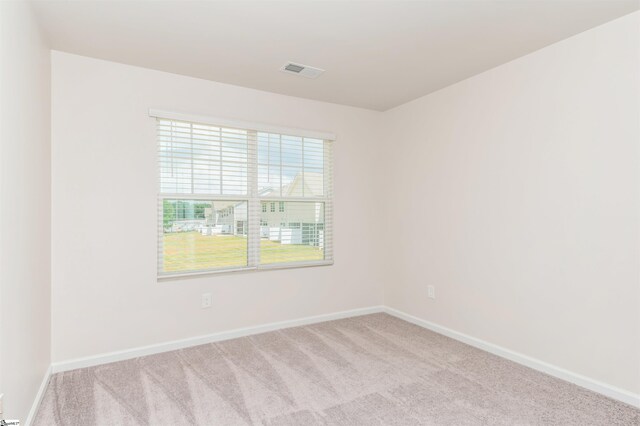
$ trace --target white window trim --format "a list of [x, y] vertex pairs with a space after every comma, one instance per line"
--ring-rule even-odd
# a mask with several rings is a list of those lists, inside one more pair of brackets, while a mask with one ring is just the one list
[[[195, 278], [205, 276], [273, 270], [301, 268], [321, 266], [329, 266], [334, 264], [333, 251], [333, 235], [329, 236], [332, 246], [325, 250], [325, 255], [329, 254], [329, 259], [316, 261], [266, 264], [260, 265], [260, 235], [260, 212], [262, 212], [262, 203], [274, 203], [279, 201], [292, 202], [300, 201], [307, 202], [321, 202], [325, 204], [325, 223], [333, 234], [333, 176], [325, 176], [325, 187], [327, 192], [325, 197], [261, 197], [256, 194], [258, 174], [258, 162], [250, 162], [248, 166], [249, 186], [247, 195], [235, 196], [196, 194], [181, 194], [161, 193], [158, 186], [158, 202], [167, 199], [235, 200], [247, 201], [248, 253], [248, 266], [160, 274], [156, 268], [158, 282], [188, 278]], [[334, 142], [336, 138], [335, 133], [312, 131], [230, 119], [219, 118], [165, 111], [156, 109], [149, 109], [149, 117], [205, 124], [216, 126], [246, 129], [250, 129], [255, 132], [249, 143], [257, 144], [256, 133], [261, 132], [287, 134]], [[252, 249], [250, 241], [258, 242], [258, 247]], [[158, 228], [162, 230], [162, 225], [158, 222]], [[270, 204], [266, 211], [270, 212]], [[330, 169], [332, 174], [333, 168], [331, 164]]]
[[248, 267], [208, 270], [189, 272], [165, 274], [166, 275], [158, 275], [157, 279], [159, 282], [170, 281], [186, 278], [196, 278], [206, 276], [245, 273], [250, 273], [273, 270], [306, 268], [310, 267], [329, 266], [334, 264], [334, 260], [321, 260], [322, 261], [288, 263], [270, 264]]

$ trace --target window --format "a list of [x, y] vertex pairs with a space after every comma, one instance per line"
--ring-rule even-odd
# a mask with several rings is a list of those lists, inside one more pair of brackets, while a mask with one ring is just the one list
[[258, 126], [213, 125], [213, 120], [191, 121], [179, 120], [163, 114], [156, 114], [159, 156], [159, 220], [158, 275], [163, 276], [230, 270], [323, 264], [332, 263], [331, 225], [332, 221], [332, 201], [331, 136], [325, 138], [287, 135], [253, 128]]

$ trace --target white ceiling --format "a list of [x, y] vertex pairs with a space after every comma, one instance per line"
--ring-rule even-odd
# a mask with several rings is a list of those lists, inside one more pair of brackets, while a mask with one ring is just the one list
[[[331, 1], [188, 2], [184, 1], [34, 1], [35, 10], [53, 49], [278, 93], [378, 110], [386, 110], [638, 9], [640, 0], [587, 0], [433, 1]], [[288, 60], [325, 69], [325, 73], [315, 80], [285, 74], [278, 69]]]

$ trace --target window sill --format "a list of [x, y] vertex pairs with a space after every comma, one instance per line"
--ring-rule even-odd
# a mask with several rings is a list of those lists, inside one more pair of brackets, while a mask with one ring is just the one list
[[158, 282], [179, 280], [189, 278], [199, 278], [207, 276], [212, 276], [251, 272], [268, 271], [272, 270], [291, 269], [324, 266], [329, 266], [334, 264], [333, 260], [325, 260], [327, 261], [286, 263], [261, 265], [256, 267], [250, 267], [234, 268], [213, 270], [199, 271], [158, 275], [157, 278]]

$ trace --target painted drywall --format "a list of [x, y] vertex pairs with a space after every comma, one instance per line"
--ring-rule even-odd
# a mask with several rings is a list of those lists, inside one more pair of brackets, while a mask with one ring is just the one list
[[[639, 198], [640, 86], [639, 43], [640, 13], [635, 13], [593, 29], [385, 113], [388, 140], [394, 143], [388, 154], [394, 173], [390, 173], [385, 193], [390, 194], [386, 239], [393, 268], [386, 281], [385, 302], [388, 306], [631, 392], [640, 393], [640, 303]], [[436, 286], [436, 299], [427, 299], [427, 284]]]
[[25, 420], [50, 363], [50, 52], [40, 33], [29, 5], [25, 2], [0, 2], [0, 153], [0, 296], [0, 393], [4, 393], [4, 418]]
[[[81, 1], [38, 1], [34, 4], [55, 49], [67, 52], [301, 97], [382, 110], [388, 109], [595, 26], [638, 9], [638, 0], [522, 1], [459, 1], [320, 1], [256, 2], [249, 6], [244, 2], [199, 1], [190, 3], [159, 1], [101, 1], [88, 3]], [[326, 73], [312, 84], [277, 71], [289, 59], [325, 69]]]
[[[379, 238], [382, 216], [380, 195], [379, 150], [375, 149], [381, 129], [378, 112], [284, 96], [58, 52], [52, 52], [52, 357], [55, 362], [250, 326], [376, 305], [382, 303], [382, 247]], [[338, 140], [334, 144], [335, 195], [334, 248], [335, 265], [320, 267], [230, 274], [160, 282], [156, 280], [157, 256], [157, 168], [155, 120], [146, 114], [152, 108], [337, 133]], [[202, 292], [212, 292], [214, 306], [204, 310], [200, 307]]]
[[[638, 12], [594, 29], [387, 112], [381, 113], [278, 95], [53, 51], [52, 92], [52, 312], [53, 362], [57, 362], [261, 324], [381, 304], [631, 392], [640, 392], [640, 250], [638, 141], [640, 137]], [[338, 133], [335, 154], [335, 265], [328, 267], [222, 275], [163, 282], [156, 281], [156, 161], [155, 122], [145, 114], [153, 108]], [[200, 294], [213, 293], [213, 308], [200, 310]], [[436, 300], [427, 299], [427, 284], [436, 286]]]

